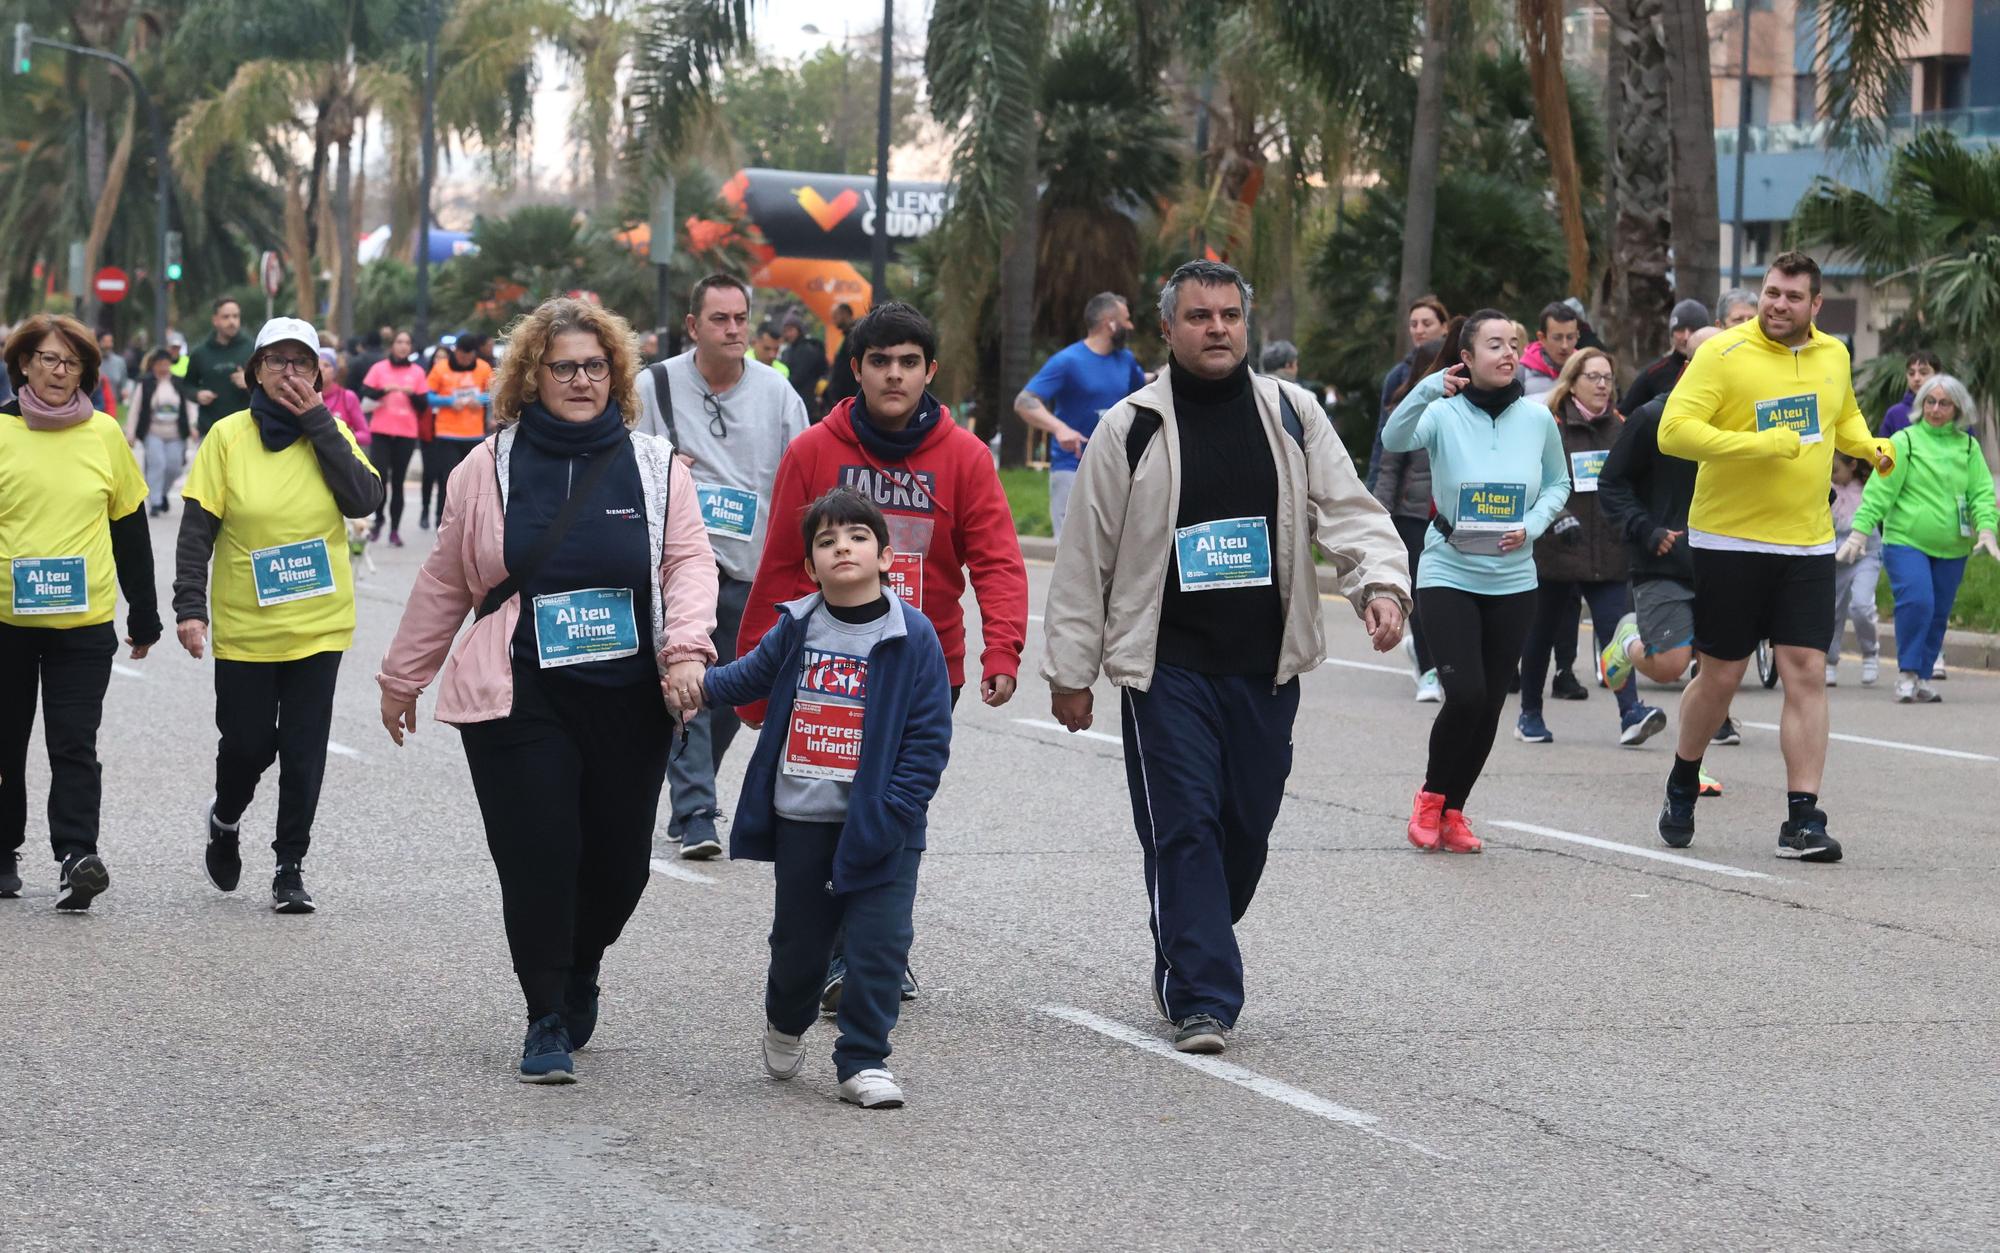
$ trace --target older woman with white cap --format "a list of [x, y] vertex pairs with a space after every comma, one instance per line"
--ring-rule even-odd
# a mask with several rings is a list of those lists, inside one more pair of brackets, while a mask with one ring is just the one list
[[272, 908], [279, 913], [311, 913], [316, 906], [301, 877], [323, 776], [338, 667], [354, 633], [355, 609], [344, 518], [369, 517], [382, 499], [382, 481], [350, 433], [321, 400], [319, 336], [303, 319], [275, 318], [261, 329], [245, 371], [251, 386], [249, 408], [219, 420], [201, 444], [184, 489], [186, 504], [177, 546], [174, 606], [180, 643], [200, 659], [213, 626], [218, 746], [215, 795], [206, 813], [208, 878], [219, 891], [234, 891], [241, 874], [238, 825], [263, 773], [276, 760], [280, 765]]

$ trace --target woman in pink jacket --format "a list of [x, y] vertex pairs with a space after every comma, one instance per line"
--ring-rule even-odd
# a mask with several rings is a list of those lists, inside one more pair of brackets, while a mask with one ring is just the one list
[[[379, 675], [383, 723], [396, 744], [416, 728], [416, 697], [442, 670], [436, 716], [459, 728], [501, 887], [506, 933], [529, 1017], [520, 1070], [522, 1082], [572, 1083], [573, 1057], [596, 1028], [599, 963], [637, 905], [648, 878], [653, 829], [674, 729], [667, 693], [691, 708], [713, 651], [718, 576], [690, 474], [665, 441], [628, 429], [638, 416], [636, 342], [626, 322], [599, 307], [567, 298], [548, 301], [512, 328], [510, 350], [492, 391], [497, 434], [479, 444], [450, 476], [446, 511]], [[468, 612], [476, 619], [454, 655], [446, 656]]]

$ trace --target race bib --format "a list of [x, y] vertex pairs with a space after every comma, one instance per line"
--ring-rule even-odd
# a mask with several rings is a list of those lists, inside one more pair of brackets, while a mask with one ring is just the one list
[[1608, 457], [1608, 450], [1569, 453], [1570, 466], [1574, 490], [1578, 492], [1597, 492], [1602, 469]]
[[913, 608], [921, 611], [923, 607], [923, 558], [921, 554], [896, 551], [892, 557], [892, 564], [887, 576], [887, 585], [890, 590]]
[[253, 551], [249, 558], [253, 568], [254, 588], [257, 604], [262, 607], [333, 594], [336, 590], [328, 549], [323, 537]]
[[1479, 483], [1465, 483], [1460, 485], [1455, 526], [1515, 526], [1524, 522], [1527, 506], [1527, 487], [1521, 484]]
[[11, 560], [12, 583], [12, 612], [16, 615], [87, 613], [90, 607], [86, 559], [82, 556], [47, 558], [15, 558]]
[[1202, 523], [1176, 529], [1175, 538], [1180, 590], [1186, 592], [1232, 588], [1264, 587], [1272, 584], [1272, 565], [1267, 520], [1261, 517], [1243, 517]]
[[783, 773], [795, 777], [853, 782], [860, 759], [862, 746], [864, 706], [797, 699], [792, 708]]
[[1755, 426], [1760, 432], [1778, 427], [1792, 429], [1799, 434], [1801, 444], [1814, 444], [1822, 441], [1817, 394], [1809, 393], [1796, 396], [1755, 402]]
[[454, 394], [454, 407], [464, 408], [477, 407], [479, 403], [479, 393], [477, 388], [468, 386], [457, 389]]
[[640, 649], [630, 588], [596, 588], [534, 597], [533, 606], [539, 667], [545, 669], [634, 656]]
[[697, 497], [705, 528], [709, 534], [748, 540], [753, 534], [759, 508], [759, 497], [757, 493], [744, 489], [721, 485], [696, 483]]
[[1973, 522], [1969, 507], [1969, 499], [1961, 493], [1956, 500], [1959, 531], [1961, 537], [1968, 538], [1974, 536]]

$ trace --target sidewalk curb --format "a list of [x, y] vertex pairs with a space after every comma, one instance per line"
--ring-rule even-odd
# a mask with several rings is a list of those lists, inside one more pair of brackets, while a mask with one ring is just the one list
[[[1948, 666], [2000, 672], [2000, 636], [1963, 630], [1948, 630], [1944, 647], [1944, 659]], [[1054, 561], [1056, 542], [1049, 537], [1020, 536], [1020, 545], [1025, 558], [1042, 561]], [[1322, 566], [1316, 572], [1321, 595], [1339, 596], [1338, 579]], [[1878, 629], [1883, 653], [1893, 659], [1895, 648], [1893, 626], [1884, 621]], [[1854, 645], [1851, 626], [1844, 626], [1843, 655], [1858, 655], [1858, 645]]]

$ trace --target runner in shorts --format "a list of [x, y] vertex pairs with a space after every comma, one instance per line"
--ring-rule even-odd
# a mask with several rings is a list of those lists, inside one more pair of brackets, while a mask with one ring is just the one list
[[1662, 452], [1702, 463], [1687, 523], [1694, 578], [1694, 644], [1701, 671], [1683, 696], [1677, 752], [1658, 823], [1659, 835], [1672, 848], [1692, 843], [1702, 749], [1721, 723], [1759, 640], [1771, 641], [1784, 688], [1782, 743], [1787, 767], [1788, 813], [1778, 832], [1778, 857], [1833, 863], [1843, 856], [1818, 802], [1828, 736], [1824, 665], [1833, 625], [1834, 529], [1829, 506], [1832, 456], [1836, 448], [1891, 475], [1896, 467], [1892, 445], [1872, 437], [1854, 395], [1849, 354], [1843, 343], [1812, 326], [1821, 305], [1821, 272], [1813, 258], [1791, 250], [1772, 260], [1759, 296], [1758, 316], [1703, 343], [1668, 399], [1657, 438]]

